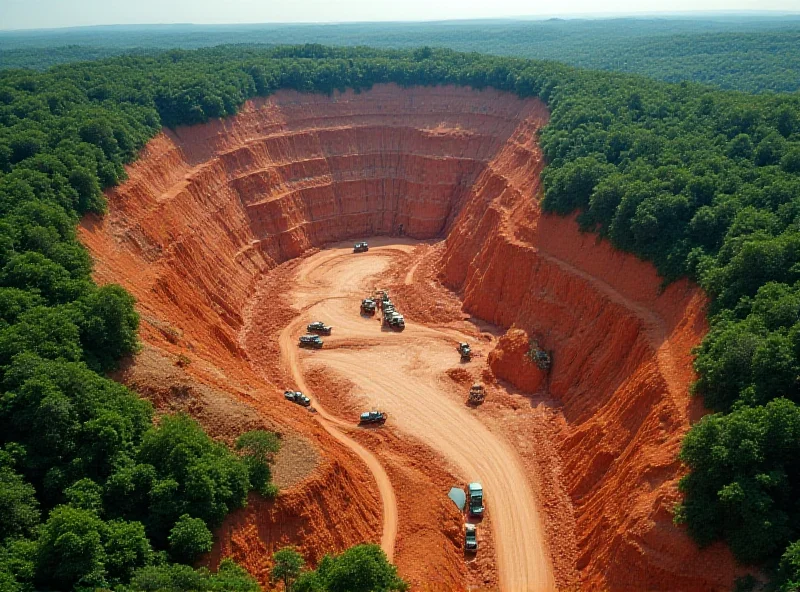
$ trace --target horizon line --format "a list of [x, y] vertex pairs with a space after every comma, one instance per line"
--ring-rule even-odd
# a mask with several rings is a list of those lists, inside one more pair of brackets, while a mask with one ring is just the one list
[[616, 12], [561, 13], [443, 19], [396, 20], [314, 21], [235, 22], [165, 22], [143, 23], [105, 23], [85, 25], [71, 25], [59, 27], [11, 28], [0, 28], [0, 33], [51, 32], [84, 29], [112, 28], [203, 27], [272, 26], [340, 26], [345, 25], [434, 24], [482, 22], [491, 21], [510, 21], [521, 22], [559, 20], [607, 20], [625, 18], [648, 18], [667, 17], [674, 18], [686, 17], [692, 20], [700, 20], [704, 17], [722, 16], [763, 17], [800, 17], [800, 11], [740, 9], [725, 10]]

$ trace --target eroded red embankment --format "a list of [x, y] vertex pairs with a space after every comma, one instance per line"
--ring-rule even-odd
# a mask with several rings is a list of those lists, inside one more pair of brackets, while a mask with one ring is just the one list
[[[260, 277], [279, 263], [331, 240], [392, 233], [421, 238], [440, 236], [484, 167], [515, 136], [529, 136], [547, 114], [543, 104], [493, 92], [449, 87], [404, 89], [388, 84], [360, 94], [348, 93], [327, 97], [286, 92], [248, 103], [240, 114], [226, 120], [160, 134], [146, 146], [139, 160], [128, 169], [128, 181], [109, 193], [109, 214], [102, 219], [86, 218], [80, 236], [94, 256], [97, 281], [121, 283], [135, 295], [143, 319], [142, 338], [151, 345], [174, 356], [188, 356], [187, 372], [253, 407], [281, 429], [309, 434], [322, 451], [322, 464], [311, 479], [287, 492], [275, 506], [258, 502], [228, 519], [221, 531], [222, 542], [215, 555], [232, 553], [263, 580], [271, 552], [281, 543], [304, 541], [310, 560], [362, 540], [379, 540], [380, 509], [369, 472], [321, 430], [305, 410], [285, 404], [275, 384], [287, 377], [277, 358], [277, 335], [294, 314], [277, 302], [271, 319], [252, 319], [249, 305]], [[417, 539], [403, 542], [426, 551], [396, 557], [401, 573], [421, 582], [430, 571], [448, 575], [450, 590], [463, 587], [465, 567], [457, 546], [443, 532], [434, 537], [421, 523]], [[274, 359], [274, 367], [251, 369], [247, 356], [257, 348], [259, 361]], [[400, 504], [416, 503], [397, 488]], [[417, 565], [423, 555], [429, 565]]]
[[[660, 291], [661, 281], [652, 265], [615, 250], [595, 235], [580, 233], [574, 219], [541, 215], [534, 196], [540, 193], [538, 174], [542, 161], [523, 166], [527, 155], [508, 145], [478, 179], [448, 237], [442, 264], [442, 277], [446, 284], [463, 291], [465, 311], [504, 327], [516, 326], [489, 357], [489, 364], [498, 375], [524, 389], [541, 388], [562, 401], [565, 423], [560, 447], [565, 485], [574, 503], [579, 568], [586, 589], [631, 590], [730, 590], [735, 568], [729, 552], [721, 545], [700, 551], [682, 530], [673, 526], [671, 510], [679, 498], [675, 487], [682, 470], [676, 459], [682, 437], [701, 410], [691, 401], [687, 390], [693, 379], [691, 350], [707, 331], [704, 313], [706, 298], [696, 286], [681, 280]], [[524, 357], [526, 337], [536, 337], [541, 347], [554, 352], [551, 373], [541, 385], [541, 373]]]

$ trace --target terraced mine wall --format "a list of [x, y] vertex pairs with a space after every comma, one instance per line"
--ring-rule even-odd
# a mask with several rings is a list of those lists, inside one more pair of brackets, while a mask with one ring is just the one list
[[[563, 404], [564, 427], [558, 444], [564, 467], [563, 480], [574, 505], [577, 531], [562, 533], [577, 540], [579, 572], [588, 589], [633, 590], [709, 590], [729, 586], [733, 573], [732, 559], [722, 546], [701, 551], [670, 521], [680, 469], [675, 457], [690, 420], [703, 412], [690, 402], [691, 352], [706, 330], [703, 293], [685, 281], [663, 289], [654, 268], [579, 232], [573, 220], [541, 215], [538, 208], [543, 161], [535, 133], [549, 117], [543, 103], [493, 91], [451, 87], [411, 88], [383, 85], [366, 92], [325, 96], [283, 92], [247, 103], [239, 116], [163, 133], [148, 144], [138, 161], [128, 169], [129, 180], [109, 193], [109, 214], [102, 219], [86, 218], [80, 236], [95, 257], [97, 281], [121, 283], [136, 296], [143, 319], [143, 340], [168, 352], [188, 349], [202, 362], [192, 370], [221, 388], [236, 380], [236, 396], [259, 405], [262, 413], [311, 436], [323, 451], [336, 447], [300, 409], [279, 412], [263, 400], [278, 401], [277, 387], [252, 371], [240, 336], [258, 277], [276, 265], [332, 241], [380, 235], [446, 239], [440, 269], [442, 282], [463, 295], [465, 311], [498, 325], [523, 329], [555, 353], [553, 367], [543, 387]], [[328, 551], [377, 534], [376, 498], [352, 457], [328, 451], [323, 471], [349, 483], [353, 505], [344, 506], [312, 480], [316, 518], [301, 506], [304, 493], [298, 490], [291, 514], [305, 536]], [[245, 534], [226, 539], [226, 549], [248, 545]], [[338, 540], [328, 540], [322, 531], [335, 527]], [[270, 529], [269, 520], [263, 519], [253, 528]], [[441, 562], [457, 562], [459, 557], [442, 556]], [[513, 372], [500, 377], [515, 382]]]

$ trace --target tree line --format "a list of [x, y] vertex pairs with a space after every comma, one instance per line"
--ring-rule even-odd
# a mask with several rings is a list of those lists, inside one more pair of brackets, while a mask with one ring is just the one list
[[337, 46], [365, 46], [396, 49], [410, 49], [427, 45], [467, 52], [474, 51], [512, 57], [553, 60], [580, 67], [639, 74], [671, 82], [690, 81], [712, 85], [720, 88], [750, 92], [794, 92], [800, 89], [800, 19], [791, 16], [752, 18], [718, 17], [670, 19], [627, 18], [592, 20], [568, 19], [432, 23], [355, 23], [331, 25], [199, 25], [84, 28], [77, 30], [22, 31], [0, 32], [0, 67], [43, 69], [57, 64], [110, 57], [122, 54], [140, 54], [174, 48], [191, 49], [234, 43], [267, 46], [313, 42]]

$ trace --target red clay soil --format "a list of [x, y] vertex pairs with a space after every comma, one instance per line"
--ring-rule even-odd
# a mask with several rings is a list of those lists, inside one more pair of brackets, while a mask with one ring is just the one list
[[[548, 114], [542, 103], [501, 93], [451, 87], [411, 88], [383, 85], [366, 92], [323, 96], [284, 92], [248, 103], [239, 115], [226, 120], [162, 133], [149, 143], [128, 173], [128, 182], [109, 192], [109, 215], [84, 219], [79, 235], [96, 260], [96, 280], [121, 283], [136, 296], [143, 320], [141, 338], [161, 355], [181, 362], [188, 377], [253, 410], [259, 419], [288, 437], [297, 434], [315, 447], [317, 465], [273, 502], [256, 499], [226, 520], [210, 562], [231, 554], [266, 583], [271, 552], [286, 544], [297, 544], [313, 564], [322, 554], [381, 537], [381, 503], [372, 473], [306, 410], [284, 403], [281, 390], [292, 382], [293, 370], [282, 363], [279, 337], [297, 318], [296, 302], [284, 302], [299, 267], [290, 260], [337, 240], [383, 235], [430, 239], [447, 236], [444, 245], [424, 245], [393, 259], [400, 308], [418, 323], [455, 324], [458, 298], [438, 284], [436, 278], [463, 298], [464, 311], [499, 327], [516, 327], [553, 353], [553, 366], [543, 382], [520, 371], [521, 332], [500, 340], [501, 346], [464, 374], [455, 366], [444, 375], [455, 386], [481, 377], [490, 381], [484, 422], [493, 433], [506, 429], [539, 491], [558, 586], [570, 587], [575, 569], [584, 589], [633, 590], [728, 590], [735, 571], [730, 554], [720, 545], [701, 551], [670, 520], [681, 468], [675, 459], [683, 434], [702, 411], [690, 403], [691, 350], [705, 334], [705, 296], [693, 285], [680, 281], [663, 290], [655, 269], [578, 230], [574, 220], [540, 215], [537, 203], [542, 157], [535, 139]], [[401, 509], [406, 500], [437, 496], [452, 476], [434, 450], [387, 430], [387, 435], [355, 434], [361, 445], [373, 451], [387, 470], [401, 508], [396, 560], [401, 573], [421, 589], [437, 574], [435, 589], [462, 589], [493, 569], [489, 564], [473, 575], [454, 559], [460, 544], [453, 515], [437, 501], [418, 514]], [[324, 403], [345, 415], [357, 409], [345, 387], [323, 395]], [[476, 349], [487, 356], [496, 342], [490, 327], [475, 323]], [[493, 383], [495, 375], [525, 391], [539, 391], [539, 399], [527, 399]], [[204, 423], [224, 425], [219, 437], [235, 437], [229, 423], [199, 414]], [[304, 378], [323, 394], [324, 370]], [[411, 537], [426, 525], [425, 536]], [[407, 492], [398, 484], [413, 481]]]
[[527, 393], [536, 393], [544, 384], [548, 374], [539, 368], [528, 356], [531, 348], [531, 337], [522, 329], [512, 328], [503, 335], [489, 355], [488, 362], [493, 374], [508, 381], [516, 387]]

